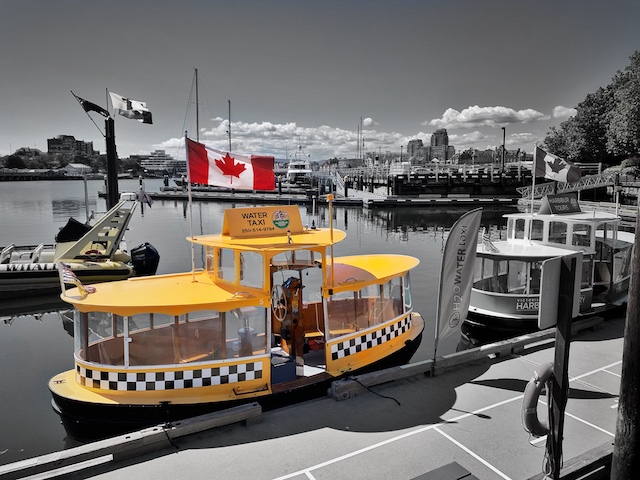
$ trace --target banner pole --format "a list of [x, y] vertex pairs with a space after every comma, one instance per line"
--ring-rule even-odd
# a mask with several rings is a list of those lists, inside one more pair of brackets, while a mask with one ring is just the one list
[[[194, 237], [193, 232], [193, 224], [192, 201], [192, 194], [191, 177], [190, 173], [188, 139], [187, 133], [185, 130], [185, 146], [187, 170], [188, 196], [189, 216], [190, 236], [192, 241]], [[192, 277], [192, 281], [195, 282], [195, 249], [194, 244], [191, 240], [191, 257]]]

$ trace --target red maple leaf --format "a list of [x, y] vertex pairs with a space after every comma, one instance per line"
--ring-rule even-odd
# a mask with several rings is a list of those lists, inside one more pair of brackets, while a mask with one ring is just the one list
[[236, 163], [234, 158], [229, 155], [227, 152], [221, 161], [217, 159], [215, 161], [216, 166], [220, 169], [223, 175], [227, 175], [234, 176], [240, 179], [240, 175], [244, 172], [246, 168], [244, 163]]

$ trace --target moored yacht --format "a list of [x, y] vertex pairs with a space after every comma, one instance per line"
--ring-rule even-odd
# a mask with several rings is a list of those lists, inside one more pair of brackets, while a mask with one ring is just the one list
[[626, 303], [630, 279], [631, 255], [635, 234], [620, 230], [620, 218], [615, 214], [596, 211], [581, 211], [576, 194], [547, 195], [537, 213], [521, 213], [507, 214], [507, 240], [493, 242], [487, 238], [477, 246], [476, 266], [467, 322], [471, 326], [518, 332], [536, 330], [537, 326], [545, 260], [579, 252], [582, 256], [580, 280], [580, 314], [584, 316], [601, 312]]

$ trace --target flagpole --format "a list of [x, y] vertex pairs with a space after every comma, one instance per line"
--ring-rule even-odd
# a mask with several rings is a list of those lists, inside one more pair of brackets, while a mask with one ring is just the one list
[[[187, 171], [188, 193], [189, 216], [190, 232], [190, 236], [193, 241], [194, 237], [193, 232], [193, 224], [192, 201], [192, 193], [191, 178], [189, 162], [189, 149], [187, 144], [188, 140], [187, 132], [185, 130], [185, 147], [186, 157]], [[195, 282], [195, 255], [194, 244], [192, 240], [191, 245], [191, 255], [192, 277], [192, 281]]]
[[65, 284], [63, 278], [61, 264], [60, 262], [57, 262], [56, 265], [58, 272], [61, 289], [62, 296], [68, 296], [66, 295], [66, 291]]
[[535, 142], [534, 145], [533, 159], [532, 166], [532, 181], [531, 202], [531, 212], [533, 215], [534, 211], [534, 196], [535, 186], [536, 170], [537, 142]]

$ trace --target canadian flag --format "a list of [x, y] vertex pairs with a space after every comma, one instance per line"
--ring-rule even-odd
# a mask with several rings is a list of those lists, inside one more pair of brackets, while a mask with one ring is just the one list
[[189, 182], [231, 188], [241, 190], [275, 190], [274, 156], [246, 156], [217, 150], [186, 138]]
[[536, 144], [534, 156], [534, 169], [536, 177], [542, 177], [561, 182], [569, 182], [573, 183], [578, 182], [581, 178], [581, 170], [569, 161], [547, 152], [540, 148]]

